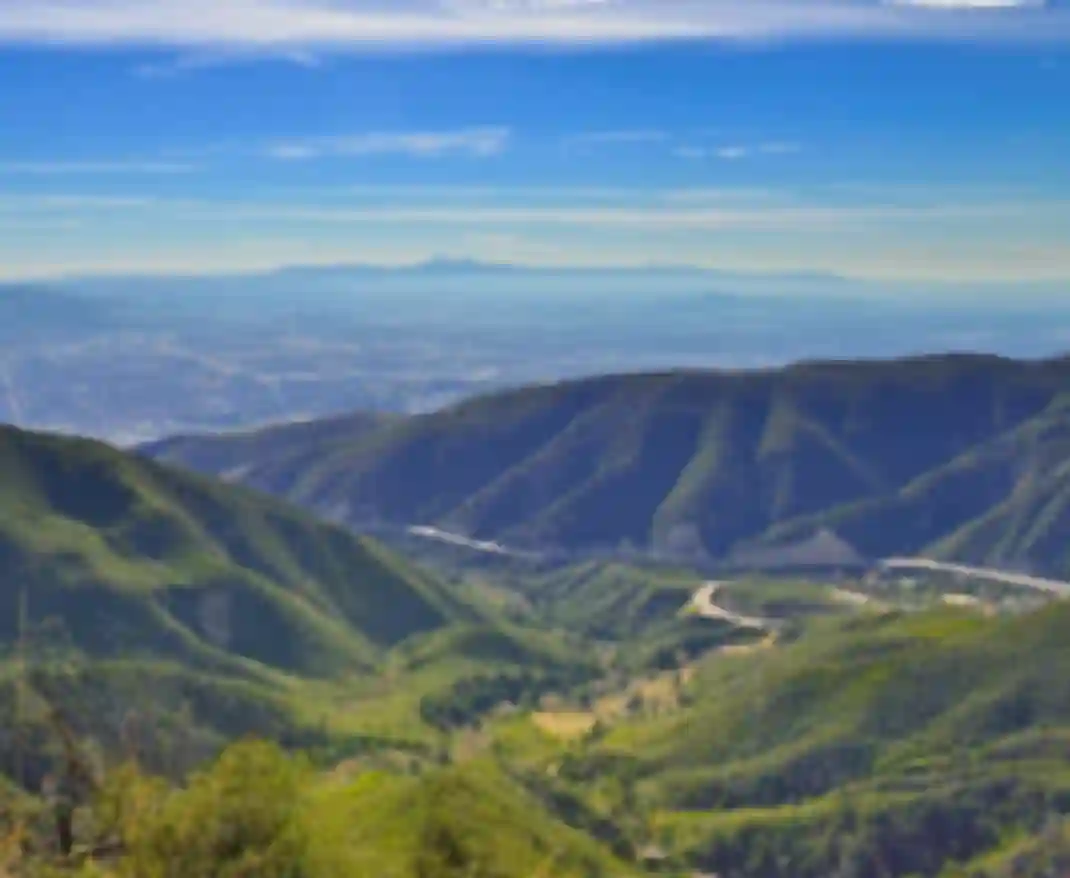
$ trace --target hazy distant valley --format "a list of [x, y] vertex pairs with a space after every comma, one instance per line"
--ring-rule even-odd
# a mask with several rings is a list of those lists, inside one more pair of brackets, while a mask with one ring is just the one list
[[1045, 356], [1064, 349], [1070, 338], [1070, 311], [1028, 304], [990, 309], [949, 305], [935, 311], [918, 291], [902, 302], [879, 288], [877, 297], [846, 298], [859, 285], [833, 278], [745, 278], [690, 271], [544, 272], [468, 264], [435, 263], [406, 270], [311, 269], [235, 278], [129, 278], [74, 280], [42, 286], [0, 286], [0, 421], [132, 444], [177, 433], [225, 430], [354, 411], [421, 412], [490, 390], [559, 378], [684, 367], [757, 367], [813, 358], [885, 357], [939, 350], [985, 350], [1013, 356]]
[[[488, 296], [449, 305], [380, 296], [363, 310], [327, 297], [292, 306], [205, 289], [141, 299], [122, 288], [6, 292], [6, 418], [129, 442], [159, 433], [188, 433], [123, 451], [99, 442], [0, 426], [0, 720], [0, 830], [0, 853], [20, 876], [235, 875], [248, 857], [250, 876], [445, 878], [619, 878], [623, 876], [1060, 878], [1070, 860], [1070, 700], [1066, 634], [1070, 569], [1070, 358], [1036, 359], [1062, 338], [1058, 312], [940, 314], [889, 304], [843, 308], [829, 299], [798, 305], [696, 294], [575, 303], [520, 301], [494, 311]], [[813, 363], [758, 370], [684, 369], [695, 364], [762, 365], [791, 359], [944, 350], [961, 344], [1029, 354], [1033, 359], [939, 353], [894, 360]], [[74, 801], [68, 851], [59, 827], [66, 801]]]
[[[1058, 878], [1070, 855], [1066, 630], [1070, 568], [1070, 358], [1039, 359], [1066, 349], [1070, 312], [1036, 306], [928, 309], [923, 300], [844, 299], [831, 278], [781, 279], [788, 296], [699, 273], [545, 276], [442, 263], [401, 273], [287, 272], [260, 278], [87, 281], [0, 290], [0, 422], [104, 438], [136, 449], [0, 426], [0, 717], [15, 733], [0, 740], [0, 829], [29, 848], [0, 847], [18, 876], [70, 875], [86, 857], [106, 876], [161, 874], [203, 878], [233, 855], [230, 826], [245, 832], [239, 854], [280, 856], [278, 873], [320, 878], [391, 874], [400, 878], [617, 878], [621, 876]], [[55, 776], [87, 763], [98, 787], [78, 792], [71, 856], [55, 832]], [[1024, 358], [947, 354], [979, 349]]]

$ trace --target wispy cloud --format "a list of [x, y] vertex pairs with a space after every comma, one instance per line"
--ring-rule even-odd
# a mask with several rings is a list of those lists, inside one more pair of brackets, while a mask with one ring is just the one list
[[81, 175], [109, 176], [114, 175], [163, 175], [192, 173], [200, 168], [195, 164], [180, 162], [150, 161], [0, 161], [0, 175], [54, 176]]
[[673, 150], [673, 154], [679, 158], [690, 160], [699, 160], [713, 158], [729, 161], [733, 161], [747, 158], [757, 155], [785, 155], [800, 152], [802, 148], [800, 144], [791, 142], [765, 142], [756, 144], [732, 144], [709, 147], [690, 144], [679, 146]]
[[747, 157], [751, 152], [749, 148], [744, 146], [734, 145], [730, 146], [720, 147], [714, 150], [714, 155], [718, 158], [728, 160], [736, 160]]
[[333, 197], [360, 197], [373, 196], [380, 201], [387, 199], [394, 203], [416, 201], [426, 203], [444, 201], [455, 204], [472, 202], [521, 203], [572, 202], [632, 202], [657, 201], [666, 196], [663, 190], [634, 186], [554, 185], [485, 185], [456, 183], [452, 184], [364, 184], [326, 190], [321, 195]]
[[[151, 263], [184, 273], [214, 266], [226, 271], [250, 262], [274, 265], [303, 260], [311, 248], [335, 261], [388, 261], [402, 252], [419, 257], [476, 245], [484, 258], [496, 258], [525, 241], [542, 248], [546, 261], [665, 262], [855, 273], [960, 277], [1070, 278], [1070, 201], [1039, 200], [1031, 193], [916, 192], [905, 201], [887, 186], [866, 196], [837, 202], [832, 193], [699, 189], [622, 190], [612, 202], [583, 202], [562, 191], [557, 199], [503, 203], [492, 198], [474, 203], [429, 196], [425, 201], [361, 198], [359, 192], [334, 198], [260, 193], [257, 198], [135, 197], [124, 194], [0, 194], [0, 271], [13, 276], [96, 270], [114, 271]], [[41, 231], [78, 229], [70, 234], [41, 235]]]
[[961, 9], [1014, 9], [1045, 8], [1045, 0], [883, 0], [887, 5], [909, 7], [956, 10]]
[[801, 144], [793, 142], [779, 142], [776, 141], [759, 144], [758, 151], [763, 154], [778, 155], [798, 153], [802, 150]]
[[564, 144], [568, 147], [585, 147], [603, 145], [626, 145], [663, 143], [669, 140], [670, 136], [668, 132], [656, 129], [622, 129], [585, 132], [571, 135], [564, 138]]
[[160, 200], [151, 196], [136, 196], [72, 193], [56, 194], [27, 193], [0, 196], [0, 212], [9, 211], [21, 213], [27, 211], [106, 211], [131, 208], [143, 208], [158, 204]]
[[322, 65], [322, 59], [312, 52], [300, 48], [264, 49], [231, 49], [186, 52], [171, 59], [140, 64], [133, 68], [133, 73], [139, 77], [151, 79], [171, 78], [188, 72], [233, 66], [254, 61], [273, 61], [309, 69], [319, 69]]
[[[545, 226], [655, 230], [790, 230], [801, 232], [857, 227], [860, 222], [869, 224], [998, 220], [1035, 217], [1038, 205], [1026, 203], [959, 204], [955, 203], [831, 205], [816, 203], [718, 204], [712, 202], [647, 204], [581, 205], [567, 203], [543, 205], [443, 205], [439, 204], [324, 206], [320, 204], [243, 202], [220, 200], [177, 199], [157, 202], [157, 206], [174, 216], [265, 222], [338, 225], [387, 224], [440, 226], [444, 228], [475, 227]], [[1047, 206], [1064, 216], [1069, 205], [1060, 203]]]
[[278, 160], [297, 161], [329, 157], [357, 157], [395, 154], [423, 158], [457, 155], [486, 158], [501, 154], [507, 148], [511, 135], [509, 128], [499, 126], [471, 128], [451, 131], [389, 132], [374, 132], [343, 136], [298, 139], [267, 144], [264, 151], [267, 156]]
[[196, 213], [257, 219], [308, 220], [313, 222], [420, 221], [451, 223], [564, 223], [701, 225], [729, 221], [760, 224], [772, 220], [882, 221], [909, 220], [1007, 220], [1030, 217], [1046, 224], [1070, 222], [1070, 201], [1041, 188], [1025, 186], [939, 186], [899, 183], [835, 184], [797, 188], [765, 188], [749, 186], [642, 187], [638, 186], [498, 186], [467, 184], [368, 184], [328, 187], [277, 187], [258, 190], [255, 198], [202, 197], [98, 191], [0, 193], [0, 214], [82, 216], [133, 211], [158, 218]]
[[714, 203], [719, 204], [728, 203], [765, 204], [775, 202], [791, 202], [795, 200], [789, 193], [778, 190], [747, 187], [729, 187], [723, 188], [693, 187], [665, 191], [659, 194], [660, 200], [672, 204]]
[[676, 39], [754, 39], [852, 37], [1066, 41], [1070, 40], [1070, 11], [1062, 6], [1045, 6], [1038, 0], [712, 0], [394, 0], [71, 0], [5, 0], [0, 3], [0, 42], [11, 44], [135, 45], [209, 49], [250, 48], [278, 52], [292, 49], [338, 51], [455, 46], [491, 43], [607, 44]]

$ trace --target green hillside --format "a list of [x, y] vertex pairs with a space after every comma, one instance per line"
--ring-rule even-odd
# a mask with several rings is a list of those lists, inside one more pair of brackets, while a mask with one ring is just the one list
[[[716, 874], [738, 878], [823, 878], [829, 876], [1040, 878], [1066, 859], [1065, 828], [1070, 812], [1070, 655], [1066, 638], [1070, 603], [1054, 602], [1039, 612], [998, 617], [952, 608], [913, 612], [835, 601], [835, 587], [807, 582], [743, 579], [723, 586], [717, 601], [737, 611], [795, 620], [775, 637], [669, 610], [697, 584], [686, 572], [594, 563], [537, 572], [513, 586], [533, 604], [522, 622], [460, 621], [418, 634], [379, 652], [376, 670], [343, 683], [312, 677], [223, 674], [149, 659], [107, 659], [64, 671], [58, 662], [36, 665], [31, 682], [67, 708], [105, 716], [118, 696], [127, 712], [133, 705], [158, 752], [137, 751], [144, 767], [203, 765], [182, 783], [157, 781], [111, 764], [103, 791], [81, 805], [77, 851], [122, 849], [102, 857], [94, 876], [171, 875], [410, 876], [414, 878]], [[38, 863], [53, 848], [45, 803], [24, 801], [37, 847], [20, 863]], [[22, 776], [38, 777], [58, 760], [43, 736], [22, 749]], [[220, 746], [252, 730], [315, 755], [315, 763], [256, 743], [237, 744], [215, 761]], [[189, 730], [175, 714], [142, 713], [159, 699], [186, 703], [213, 722]], [[15, 666], [8, 662], [0, 692], [0, 714], [11, 711]], [[83, 724], [76, 729], [84, 742], [100, 744], [99, 730]], [[360, 732], [366, 745], [355, 748], [331, 731]], [[77, 874], [78, 852], [55, 875]], [[0, 860], [3, 832], [9, 813], [0, 811]]]
[[[90, 442], [0, 428], [0, 601], [0, 727], [15, 731], [0, 742], [0, 773], [25, 785], [0, 784], [0, 870], [22, 862], [27, 876], [56, 854], [48, 801], [34, 795], [69, 759], [56, 737], [64, 729], [92, 756], [105, 785], [80, 803], [76, 854], [61, 859], [60, 875], [281, 876], [622, 876], [647, 871], [745, 878], [1041, 877], [1065, 861], [1070, 798], [1070, 603], [1053, 600], [1040, 611], [951, 608], [906, 610], [819, 582], [749, 576], [719, 585], [717, 606], [778, 622], [757, 627], [687, 611], [706, 576], [683, 568], [600, 560], [571, 565], [495, 556], [494, 563], [426, 568], [266, 496]], [[915, 363], [805, 367], [799, 383], [832, 386], [806, 404], [831, 415], [851, 368], [900, 377], [864, 407], [915, 407], [926, 379], [993, 400], [983, 441], [921, 435], [917, 447], [879, 472], [887, 493], [784, 519], [732, 544], [756, 546], [825, 526], [864, 547], [899, 527], [921, 546], [1005, 564], [1024, 556], [1064, 557], [1065, 365], [935, 358]], [[447, 414], [401, 421], [337, 446], [347, 461], [379, 460], [378, 479], [421, 456], [392, 458], [419, 426], [449, 417], [468, 442], [484, 406], [511, 404], [512, 423], [548, 429], [546, 395], [599, 391], [624, 381], [624, 401], [575, 402], [581, 422], [620, 409], [606, 439], [639, 506], [645, 501], [639, 474], [658, 470], [654, 450], [629, 457], [631, 423], [690, 417], [685, 391], [696, 376], [650, 376], [576, 383], [468, 403]], [[576, 506], [551, 483], [552, 467], [531, 483], [560, 494], [549, 509], [502, 532], [518, 541], [538, 516], [574, 516]], [[855, 460], [875, 468], [876, 427], [868, 421], [855, 444], [833, 432]], [[438, 456], [396, 483], [407, 503], [438, 470]], [[733, 470], [693, 467], [715, 500]], [[726, 457], [761, 483], [763, 453]], [[702, 377], [701, 381], [766, 383], [789, 373]], [[87, 847], [107, 851], [95, 872], [75, 871]], [[309, 755], [307, 760], [262, 743], [228, 744], [250, 733]], [[443, 523], [479, 505], [469, 497], [432, 520]], [[464, 448], [447, 444], [433, 453], [462, 466]], [[505, 438], [484, 441], [483, 454], [507, 455]], [[603, 513], [630, 515], [623, 493]], [[135, 754], [139, 770], [118, 767], [123, 753]], [[481, 421], [482, 436], [502, 436], [493, 421]], [[36, 846], [4, 846], [25, 831]], [[335, 471], [335, 479], [362, 478], [360, 468]]]
[[426, 572], [408, 565], [370, 540], [359, 539], [271, 499], [119, 453], [105, 445], [2, 428], [0, 432], [0, 566], [4, 570], [0, 642], [13, 642], [20, 596], [24, 596], [30, 620], [59, 619], [73, 647], [94, 656], [153, 657], [237, 669], [245, 659], [280, 669], [316, 675], [336, 674], [371, 666], [382, 651], [418, 632], [429, 631], [472, 614]]
[[1070, 622], [1070, 604], [1061, 603], [1027, 616], [996, 620], [950, 610], [913, 614], [868, 614], [816, 623], [802, 639], [785, 647], [707, 660], [692, 682], [687, 706], [672, 714], [624, 721], [571, 757], [563, 773], [590, 797], [632, 802], [663, 847], [693, 867], [725, 875], [816, 876], [832, 874], [938, 875], [954, 862], [964, 864], [1034, 838], [1070, 813], [1070, 777], [1066, 761], [1070, 739], [1070, 648], [1064, 635]]
[[[1070, 573], [1066, 443], [1070, 358], [1028, 363], [986, 356], [946, 355], [895, 361], [816, 363], [758, 372], [691, 372], [614, 376], [530, 388], [479, 398], [433, 414], [400, 420], [371, 431], [358, 428], [346, 442], [334, 433], [328, 443], [293, 441], [285, 453], [244, 460], [243, 480], [319, 511], [355, 523], [427, 524], [516, 547], [581, 549], [633, 547], [724, 557], [736, 550], [779, 545], [830, 526], [865, 555], [916, 553], [930, 548], [960, 560], [1029, 565], [1051, 572]], [[232, 440], [203, 438], [196, 453], [175, 449], [170, 460], [203, 467], [209, 449]]]
[[[0, 427], [0, 722], [14, 722], [17, 667], [25, 667], [31, 689], [49, 705], [63, 705], [74, 731], [91, 737], [108, 753], [119, 747], [122, 718], [134, 710], [165, 748], [178, 735], [191, 754], [210, 754], [234, 737], [253, 732], [311, 747], [363, 741], [427, 742], [432, 731], [420, 716], [420, 701], [485, 668], [500, 657], [444, 655], [432, 674], [402, 669], [408, 680], [397, 694], [387, 675], [397, 673], [393, 652], [459, 626], [498, 631], [490, 613], [456, 595], [431, 572], [407, 562], [374, 541], [358, 537], [271, 498], [123, 453], [99, 443]], [[505, 664], [541, 666], [537, 647]], [[0, 743], [1, 766], [10, 770], [14, 756], [11, 741]]]
[[538, 876], [628, 876], [635, 871], [612, 857], [596, 841], [552, 815], [538, 799], [488, 762], [473, 762], [410, 779], [366, 774], [348, 789], [326, 795], [331, 809], [323, 811], [336, 826], [349, 827], [351, 850], [348, 856], [352, 875], [406, 876], [493, 876], [527, 878]]
[[489, 570], [473, 574], [480, 579], [513, 590], [524, 598], [532, 613], [546, 624], [558, 626], [603, 640], [618, 640], [636, 637], [657, 625], [674, 619], [701, 584], [701, 578], [689, 571], [642, 567], [614, 562], [591, 561], [539, 571], [526, 571], [519, 569], [499, 571]]

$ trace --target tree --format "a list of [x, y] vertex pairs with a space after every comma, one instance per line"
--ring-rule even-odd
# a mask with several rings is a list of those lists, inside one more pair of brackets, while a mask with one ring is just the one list
[[119, 874], [133, 878], [233, 878], [255, 875], [259, 878], [300, 878], [307, 874], [307, 852], [311, 829], [304, 817], [305, 793], [312, 773], [306, 760], [288, 757], [275, 745], [262, 742], [244, 742], [229, 747], [212, 767], [193, 776], [185, 788], [174, 789], [141, 777], [135, 769], [128, 771], [120, 784], [109, 791], [110, 812], [127, 853]]

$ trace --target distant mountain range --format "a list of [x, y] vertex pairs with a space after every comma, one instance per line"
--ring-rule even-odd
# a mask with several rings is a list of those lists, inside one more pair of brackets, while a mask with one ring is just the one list
[[713, 279], [803, 281], [827, 283], [848, 283], [846, 278], [831, 273], [817, 272], [768, 273], [762, 272], [735, 272], [682, 264], [654, 264], [630, 266], [596, 265], [587, 266], [545, 265], [484, 261], [462, 258], [436, 257], [424, 261], [395, 265], [377, 265], [369, 263], [341, 263], [333, 265], [296, 265], [266, 273], [272, 275], [321, 275], [325, 274], [374, 275], [392, 274], [461, 275], [514, 273], [546, 276], [559, 275], [584, 275], [683, 276]]
[[[581, 266], [495, 262], [449, 257], [437, 257], [405, 264], [379, 264], [363, 262], [294, 265], [242, 273], [171, 275], [148, 274], [71, 276], [55, 279], [49, 286], [109, 297], [147, 296], [156, 300], [212, 295], [223, 299], [252, 297], [290, 311], [330, 305], [332, 297], [349, 292], [375, 297], [378, 307], [389, 307], [391, 295], [430, 297], [448, 292], [448, 297], [492, 302], [521, 300], [530, 308], [549, 298], [570, 308], [592, 302], [659, 299], [666, 295], [718, 293], [727, 298], [789, 299], [794, 307], [838, 305], [849, 312], [864, 314], [876, 307], [901, 312], [922, 307], [970, 318], [989, 312], [1034, 313], [1039, 306], [1064, 316], [1068, 313], [1065, 281], [1017, 282], [893, 281], [852, 277], [821, 271], [774, 272], [732, 270], [682, 264], [599, 265]], [[311, 303], [300, 300], [312, 296]]]
[[[275, 269], [228, 274], [224, 277], [256, 277], [322, 275], [478, 274], [525, 273], [540, 275], [563, 274], [604, 274], [625, 275], [630, 274], [683, 275], [745, 279], [776, 279], [830, 282], [848, 282], [843, 276], [822, 272], [737, 272], [684, 264], [610, 265], [543, 265], [507, 262], [493, 262], [474, 259], [439, 256], [420, 261], [396, 264], [380, 264], [368, 262], [341, 262], [329, 264], [296, 264]], [[142, 275], [131, 274], [110, 276], [121, 281], [138, 279], [148, 281], [164, 279], [176, 280], [212, 277], [206, 274], [180, 276]], [[107, 281], [107, 276], [66, 277], [62, 282]]]
[[248, 437], [192, 437], [145, 446], [141, 453], [237, 479], [357, 528], [374, 523], [423, 524], [520, 548], [604, 549], [624, 546], [721, 560], [834, 534], [837, 553], [852, 549], [868, 557], [918, 553], [995, 566], [1013, 566], [1060, 574], [1070, 573], [1070, 358], [1018, 361], [983, 355], [945, 355], [886, 361], [806, 363], [782, 369], [744, 372], [692, 371], [610, 376], [528, 388], [482, 397], [432, 414], [398, 419], [370, 428], [366, 418], [316, 436], [307, 424], [273, 429], [260, 447]]

